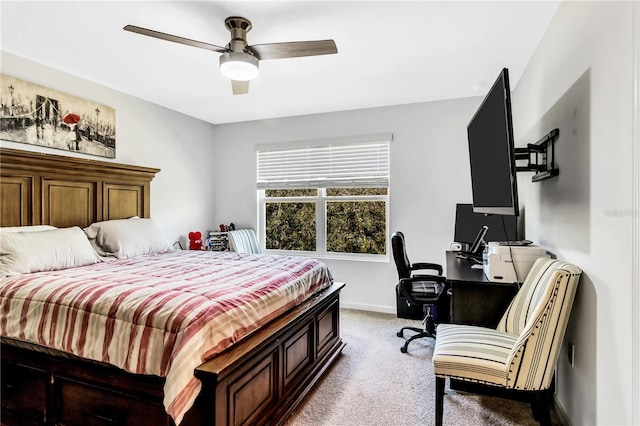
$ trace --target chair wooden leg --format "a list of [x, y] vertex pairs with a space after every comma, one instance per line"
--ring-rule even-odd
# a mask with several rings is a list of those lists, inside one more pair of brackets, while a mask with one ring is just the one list
[[532, 404], [533, 413], [536, 420], [538, 420], [541, 426], [551, 426], [550, 411], [551, 408], [550, 403], [550, 394], [548, 389], [536, 391], [535, 398], [535, 404]]
[[435, 408], [436, 420], [435, 422], [436, 426], [442, 426], [443, 422], [443, 404], [444, 398], [445, 380], [447, 379], [440, 377], [436, 377], [436, 404]]
[[538, 396], [538, 392], [534, 392], [531, 396], [530, 403], [532, 414], [535, 420], [539, 421], [540, 417], [539, 415]]

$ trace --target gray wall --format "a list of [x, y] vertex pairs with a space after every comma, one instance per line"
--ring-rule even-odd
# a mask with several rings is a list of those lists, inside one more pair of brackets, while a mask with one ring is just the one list
[[[577, 295], [566, 340], [557, 369], [557, 398], [572, 424], [624, 425], [632, 423], [632, 260], [632, 199], [633, 11], [631, 2], [563, 2], [540, 43], [513, 95], [513, 112], [516, 140], [519, 145], [534, 141], [553, 128], [560, 128], [560, 136], [556, 144], [559, 178], [532, 184], [526, 176], [520, 176], [520, 199], [526, 211], [527, 237], [553, 251], [558, 257], [580, 266], [584, 272]], [[568, 365], [566, 350], [569, 342], [575, 344], [575, 367]]]
[[65, 151], [5, 141], [0, 141], [0, 146], [24, 150], [43, 152], [60, 155], [80, 156], [97, 160], [108, 161], [159, 168], [161, 172], [156, 175], [151, 185], [151, 215], [164, 232], [169, 243], [179, 240], [185, 243], [189, 231], [198, 230], [205, 232], [211, 225], [213, 205], [213, 198], [210, 190], [206, 184], [209, 177], [204, 171], [208, 170], [215, 159], [213, 148], [214, 126], [210, 124], [77, 77], [25, 59], [1, 50], [1, 72], [34, 83], [115, 108], [116, 112], [116, 160], [111, 160], [101, 157], [81, 155]]

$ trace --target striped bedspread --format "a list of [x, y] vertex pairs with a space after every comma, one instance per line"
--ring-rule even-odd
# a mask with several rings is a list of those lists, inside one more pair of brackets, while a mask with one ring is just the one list
[[200, 391], [201, 383], [194, 376], [194, 369], [204, 361], [330, 284], [332, 279], [325, 265], [313, 259], [289, 256], [255, 255], [225, 252], [171, 251], [128, 259], [118, 259], [83, 267], [49, 272], [18, 275], [0, 280], [0, 332], [3, 336], [24, 340], [117, 366], [131, 373], [150, 374], [166, 377], [164, 403], [167, 411], [178, 425]]

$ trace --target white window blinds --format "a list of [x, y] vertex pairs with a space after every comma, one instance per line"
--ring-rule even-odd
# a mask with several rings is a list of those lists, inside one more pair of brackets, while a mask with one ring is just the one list
[[389, 158], [391, 135], [379, 135], [375, 137], [363, 137], [353, 140], [302, 142], [294, 144], [263, 146], [257, 147], [257, 189], [319, 188], [334, 187], [389, 187]]

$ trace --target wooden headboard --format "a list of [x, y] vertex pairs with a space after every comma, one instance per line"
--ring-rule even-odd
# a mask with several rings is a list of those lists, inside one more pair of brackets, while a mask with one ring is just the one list
[[78, 226], [85, 227], [96, 221], [127, 218], [133, 216], [150, 217], [150, 183], [159, 169], [32, 152], [6, 148], [0, 148], [0, 226], [20, 226], [46, 224], [58, 227]]

